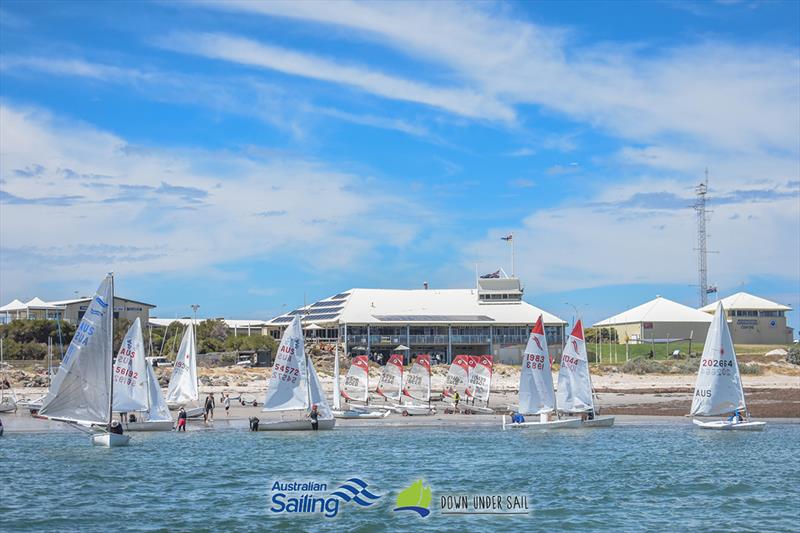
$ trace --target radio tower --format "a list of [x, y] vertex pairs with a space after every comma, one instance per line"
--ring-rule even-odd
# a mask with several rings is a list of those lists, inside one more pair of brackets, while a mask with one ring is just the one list
[[708, 301], [707, 260], [707, 241], [706, 224], [708, 220], [708, 212], [706, 208], [708, 184], [708, 169], [705, 170], [705, 182], [695, 186], [696, 200], [692, 206], [696, 213], [697, 233], [698, 273], [700, 304], [701, 307], [707, 305]]

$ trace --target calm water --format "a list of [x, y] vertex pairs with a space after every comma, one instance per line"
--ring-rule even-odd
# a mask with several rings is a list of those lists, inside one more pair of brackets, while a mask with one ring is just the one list
[[[330, 432], [281, 434], [253, 433], [236, 430], [136, 435], [131, 447], [119, 449], [92, 448], [83, 434], [71, 432], [5, 435], [0, 440], [0, 530], [108, 530], [109, 520], [120, 529], [222, 531], [274, 528], [364, 531], [385, 531], [423, 527], [440, 531], [497, 530], [641, 530], [645, 529], [789, 531], [798, 527], [800, 512], [800, 424], [770, 424], [762, 434], [694, 431], [688, 420], [683, 424], [623, 425], [610, 429], [566, 431], [547, 434], [517, 431], [397, 428], [367, 429], [348, 428]], [[276, 517], [269, 512], [272, 481], [328, 481], [333, 487], [354, 475], [368, 481], [370, 490], [383, 498], [369, 509], [345, 503], [336, 519]], [[439, 497], [444, 493], [527, 493], [532, 511], [529, 516], [444, 516], [439, 513]], [[433, 488], [432, 514], [426, 518], [392, 511], [397, 492], [421, 477]]]

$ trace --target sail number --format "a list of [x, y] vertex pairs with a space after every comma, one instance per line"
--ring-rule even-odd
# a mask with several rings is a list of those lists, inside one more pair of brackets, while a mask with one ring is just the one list
[[360, 386], [360, 381], [357, 377], [348, 376], [345, 380], [345, 386], [357, 387]]
[[574, 370], [581, 361], [581, 360], [571, 356], [567, 354], [562, 354], [561, 365], [566, 365], [570, 370]]
[[273, 367], [272, 379], [286, 382], [295, 383], [300, 373], [298, 368], [284, 365], [276, 363]]
[[531, 354], [526, 354], [526, 368], [530, 368], [536, 370], [544, 370], [545, 357], [544, 355], [536, 354]]
[[452, 386], [459, 385], [463, 383], [463, 379], [457, 375], [449, 374], [446, 378], [446, 383], [448, 386]]
[[733, 367], [734, 365], [732, 360], [724, 360], [708, 359], [704, 359], [701, 366], [706, 367]]
[[406, 383], [409, 385], [421, 385], [422, 383], [422, 377], [418, 375], [412, 375], [414, 374], [407, 376]]

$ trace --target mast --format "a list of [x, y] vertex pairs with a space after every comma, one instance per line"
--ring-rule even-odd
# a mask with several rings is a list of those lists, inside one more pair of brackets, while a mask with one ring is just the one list
[[110, 370], [110, 389], [109, 396], [108, 419], [109, 428], [112, 421], [113, 415], [113, 374], [114, 370], [113, 359], [113, 347], [114, 329], [113, 325], [114, 303], [114, 276], [112, 271], [109, 275], [111, 279], [111, 297], [109, 318], [110, 324], [109, 333], [109, 355], [111, 359]]

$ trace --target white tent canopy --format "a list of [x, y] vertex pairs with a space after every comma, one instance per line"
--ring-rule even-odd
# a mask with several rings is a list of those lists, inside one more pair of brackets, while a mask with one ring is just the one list
[[683, 323], [694, 322], [709, 324], [713, 318], [708, 314], [657, 295], [655, 299], [596, 323], [594, 327], [612, 326], [645, 322], [679, 322]]
[[14, 299], [13, 301], [1, 307], [0, 308], [0, 312], [20, 311], [26, 309], [26, 305], [18, 299]]

